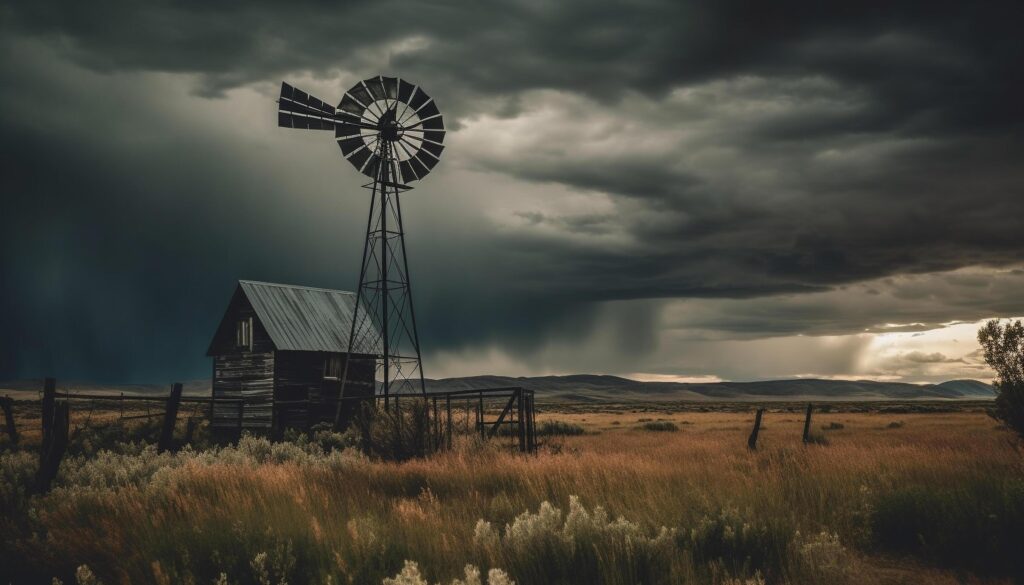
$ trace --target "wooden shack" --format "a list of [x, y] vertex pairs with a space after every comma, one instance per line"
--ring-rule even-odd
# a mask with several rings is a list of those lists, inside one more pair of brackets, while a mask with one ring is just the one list
[[[347, 345], [357, 297], [353, 292], [240, 280], [206, 354], [213, 358], [212, 397], [212, 430], [219, 435], [239, 434], [242, 430], [275, 435], [287, 428], [307, 429], [320, 422], [333, 422], [345, 363], [351, 357], [345, 397], [372, 396], [374, 392], [375, 361], [372, 349], [352, 352]], [[355, 401], [345, 401], [345, 410], [352, 413], [358, 406]]]

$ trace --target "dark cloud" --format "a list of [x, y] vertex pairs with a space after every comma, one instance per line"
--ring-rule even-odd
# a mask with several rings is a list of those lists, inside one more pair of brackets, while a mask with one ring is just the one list
[[[120, 379], [206, 375], [201, 349], [234, 279], [248, 277], [350, 288], [361, 229], [353, 199], [333, 196], [349, 180], [328, 140], [285, 135], [273, 128], [272, 92], [282, 78], [301, 81], [325, 99], [335, 99], [349, 83], [376, 72], [395, 72], [425, 84], [438, 99], [452, 129], [444, 163], [409, 206], [419, 313], [428, 344], [443, 353], [493, 345], [528, 362], [559, 343], [568, 347], [614, 329], [627, 341], [606, 340], [628, 360], [655, 351], [663, 327], [691, 328], [701, 335], [749, 338], [922, 327], [1024, 310], [991, 274], [958, 268], [1019, 264], [1024, 241], [1018, 222], [1024, 211], [1022, 55], [1016, 3], [769, 3], [652, 1], [626, 7], [602, 2], [448, 2], [274, 3], [0, 2], [4, 209], [0, 225], [4, 341], [0, 343], [0, 378], [57, 372]], [[690, 299], [707, 313], [668, 320], [643, 299]], [[862, 347], [856, 344], [823, 358], [837, 374]], [[641, 303], [608, 311], [600, 304], [620, 300]], [[907, 275], [944, 273], [919, 286]]]

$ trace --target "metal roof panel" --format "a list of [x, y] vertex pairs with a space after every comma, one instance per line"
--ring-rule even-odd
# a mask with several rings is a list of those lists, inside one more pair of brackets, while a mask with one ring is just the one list
[[[348, 342], [356, 305], [356, 293], [326, 289], [242, 280], [239, 284], [277, 349], [288, 351], [317, 351], [349, 353]], [[373, 347], [359, 347], [351, 353], [378, 354]]]

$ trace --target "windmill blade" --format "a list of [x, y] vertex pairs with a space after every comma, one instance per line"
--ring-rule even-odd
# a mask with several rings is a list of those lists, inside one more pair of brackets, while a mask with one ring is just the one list
[[353, 96], [346, 92], [337, 108], [340, 114], [348, 114], [360, 118], [362, 117], [366, 109], [366, 105], [362, 104]]
[[386, 97], [391, 100], [396, 100], [398, 96], [398, 79], [393, 77], [382, 77], [382, 82], [385, 92]]
[[408, 126], [403, 126], [403, 131], [408, 132], [412, 131], [419, 132], [426, 130], [444, 130], [443, 117], [439, 114], [433, 117], [425, 119], [422, 119], [415, 123]]
[[426, 176], [430, 171], [416, 156], [408, 161], [419, 178]]
[[442, 144], [444, 139], [445, 133], [442, 129], [441, 131], [425, 131], [423, 137], [424, 140], [430, 141], [438, 144]]
[[439, 110], [435, 102], [431, 100], [420, 109], [416, 112], [420, 119], [426, 119], [431, 118], [440, 114]]
[[435, 157], [439, 159], [442, 151], [444, 150], [444, 146], [430, 142], [423, 142], [421, 146], [422, 149]]
[[399, 167], [402, 177], [402, 182], [407, 183], [419, 179], [419, 177], [414, 171], [411, 163], [408, 160], [399, 162]]
[[412, 160], [417, 160], [426, 167], [429, 172], [437, 163], [439, 160], [423, 152], [421, 152]]
[[365, 147], [366, 145], [364, 138], [359, 135], [338, 140], [339, 147], [341, 148], [343, 155], [347, 157], [350, 154], [361, 147]]
[[413, 111], [418, 111], [430, 98], [421, 88], [417, 87], [415, 92], [412, 97], [408, 103]]
[[384, 100], [387, 96], [383, 83], [382, 77], [378, 76], [378, 77], [368, 79], [363, 81], [363, 82], [375, 100]]
[[348, 91], [346, 95], [357, 101], [365, 110], [374, 100], [361, 81]]
[[361, 170], [366, 162], [371, 156], [371, 151], [364, 146], [363, 148], [357, 150], [348, 157], [349, 162], [359, 170]]
[[420, 121], [424, 128], [430, 130], [440, 130], [444, 128], [442, 116], [438, 115], [438, 116]]
[[407, 104], [412, 93], [416, 86], [399, 78], [397, 100]]
[[336, 117], [334, 107], [313, 96], [288, 84], [283, 82], [278, 103], [278, 119], [280, 127], [321, 130], [335, 130]]

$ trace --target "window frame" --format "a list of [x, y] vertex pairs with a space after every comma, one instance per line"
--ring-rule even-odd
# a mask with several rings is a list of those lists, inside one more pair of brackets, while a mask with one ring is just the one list
[[[341, 354], [336, 353], [328, 354], [324, 362], [324, 368], [323, 379], [335, 381], [340, 380], [343, 374], [344, 361]], [[337, 375], [332, 375], [332, 370]]]
[[236, 325], [236, 348], [243, 348], [252, 351], [253, 347], [253, 317], [250, 316], [239, 319]]

